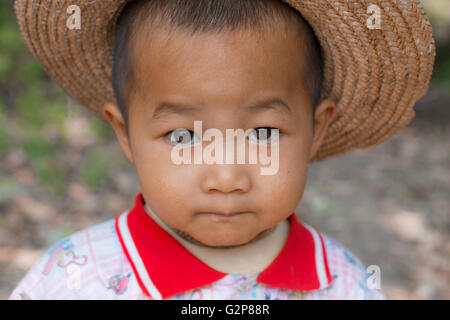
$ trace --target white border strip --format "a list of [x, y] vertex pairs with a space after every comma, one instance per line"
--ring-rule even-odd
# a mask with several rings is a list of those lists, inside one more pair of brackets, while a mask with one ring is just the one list
[[316, 269], [318, 276], [320, 285], [320, 289], [321, 289], [327, 286], [328, 282], [325, 270], [325, 265], [324, 261], [323, 250], [320, 238], [316, 230], [310, 226], [305, 223], [302, 224], [310, 231], [310, 232], [313, 237], [315, 246], [315, 255]]
[[118, 222], [118, 226], [124, 243], [129, 254], [138, 272], [140, 277], [146, 288], [151, 295], [151, 297], [157, 300], [162, 300], [162, 296], [150, 278], [148, 274], [131, 236], [130, 233], [127, 222], [127, 217], [130, 211], [128, 211], [119, 216]]

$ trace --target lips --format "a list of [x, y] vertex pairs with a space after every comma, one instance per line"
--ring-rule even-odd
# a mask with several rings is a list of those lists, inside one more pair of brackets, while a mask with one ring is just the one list
[[212, 214], [217, 216], [230, 217], [245, 213], [249, 212], [247, 211], [240, 211], [236, 212], [201, 212], [199, 213], [206, 214]]

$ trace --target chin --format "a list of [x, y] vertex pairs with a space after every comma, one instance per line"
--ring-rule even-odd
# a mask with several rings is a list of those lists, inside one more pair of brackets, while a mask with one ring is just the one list
[[227, 237], [223, 239], [217, 239], [217, 236], [214, 240], [206, 241], [198, 240], [201, 242], [209, 246], [223, 247], [236, 246], [242, 245], [250, 241], [251, 241], [252, 238], [246, 239], [241, 239], [243, 238], [237, 239], [233, 239], [229, 237]]

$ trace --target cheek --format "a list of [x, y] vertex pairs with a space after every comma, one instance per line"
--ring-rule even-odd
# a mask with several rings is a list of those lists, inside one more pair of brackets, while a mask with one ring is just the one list
[[306, 181], [308, 164], [304, 149], [301, 144], [290, 143], [280, 147], [279, 156], [279, 169], [276, 175], [268, 176], [258, 176], [258, 185], [262, 186], [261, 193], [262, 208], [266, 208], [273, 212], [276, 210], [285, 211], [285, 214], [291, 213], [296, 208], [300, 201], [303, 194]]
[[178, 166], [172, 163], [170, 157], [170, 149], [157, 142], [141, 146], [146, 147], [135, 154], [135, 165], [141, 188], [144, 197], [151, 207], [159, 216], [165, 218], [169, 224], [172, 218], [168, 215], [173, 212], [179, 212], [186, 208], [186, 199], [192, 199], [193, 188], [188, 186], [195, 186], [195, 181], [194, 170], [188, 166]]

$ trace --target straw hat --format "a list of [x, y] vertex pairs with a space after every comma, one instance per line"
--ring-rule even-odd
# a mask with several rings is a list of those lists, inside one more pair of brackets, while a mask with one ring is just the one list
[[[380, 143], [395, 133], [415, 116], [413, 106], [427, 91], [434, 63], [435, 46], [429, 21], [419, 0], [283, 0], [299, 11], [313, 29], [322, 46], [324, 62], [324, 85], [320, 98], [330, 98], [337, 102], [337, 115], [331, 124], [314, 161], [322, 159]], [[15, 0], [15, 11], [22, 34], [29, 48], [51, 77], [59, 83], [68, 93], [103, 121], [101, 110], [106, 101], [116, 102], [111, 84], [112, 49], [116, 19], [128, 0]], [[68, 29], [67, 20], [70, 15], [67, 10], [70, 5], [76, 5], [81, 9], [82, 25], [80, 29]], [[373, 28], [373, 16], [378, 12], [367, 10], [372, 5], [376, 5], [380, 16], [380, 29]]]

